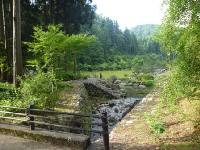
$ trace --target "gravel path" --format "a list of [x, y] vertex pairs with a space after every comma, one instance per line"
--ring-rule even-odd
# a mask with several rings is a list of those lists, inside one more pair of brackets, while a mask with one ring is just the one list
[[65, 147], [54, 146], [48, 143], [37, 142], [32, 140], [25, 139], [17, 137], [15, 137], [7, 135], [1, 135], [0, 133], [0, 150], [72, 150], [72, 149]]

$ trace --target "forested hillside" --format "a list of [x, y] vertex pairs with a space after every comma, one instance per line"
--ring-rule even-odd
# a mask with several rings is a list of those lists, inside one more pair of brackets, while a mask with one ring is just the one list
[[[119, 27], [117, 21], [114, 21], [107, 17], [96, 14], [93, 24], [91, 29], [86, 29], [84, 30], [97, 37], [98, 37], [98, 41], [92, 44], [92, 46], [84, 50], [81, 54], [81, 58], [79, 58], [79, 66], [81, 70], [113, 70], [130, 69], [134, 68], [134, 58], [138, 57], [142, 60], [148, 60], [157, 61], [157, 65], [164, 66], [160, 62], [164, 61], [165, 57], [165, 53], [160, 51], [160, 47], [159, 43], [154, 41], [152, 38], [152, 34], [155, 29], [156, 25], [142, 25], [130, 30], [126, 28], [123, 32]], [[152, 53], [154, 55], [148, 55]], [[147, 55], [151, 56], [153, 57], [148, 57]], [[143, 35], [142, 37], [139, 35]]]
[[135, 27], [130, 29], [132, 33], [133, 31], [137, 37], [146, 37], [151, 36], [155, 31], [156, 33], [156, 27], [158, 27], [158, 25], [152, 24], [148, 24], [144, 25], [138, 25]]
[[[133, 61], [136, 57], [142, 60], [140, 64], [148, 65], [147, 61], [151, 61], [150, 65], [155, 64], [163, 66], [164, 65], [163, 60], [165, 59], [165, 55], [160, 50], [160, 45], [151, 39], [151, 34], [156, 25], [148, 25], [138, 26], [134, 29], [130, 30], [126, 28], [123, 32], [119, 27], [118, 22], [110, 19], [110, 18], [95, 14], [96, 6], [91, 3], [93, 1], [79, 0], [74, 1], [52, 0], [38, 0], [34, 1], [26, 0], [21, 2], [21, 28], [22, 50], [22, 60], [23, 64], [20, 70], [28, 69], [35, 70], [37, 65], [44, 66], [45, 62], [45, 59], [50, 59], [51, 63], [45, 65], [52, 65], [62, 72], [68, 72], [70, 73], [85, 70], [89, 71], [96, 70], [110, 70], [133, 69], [135, 64], [140, 62]], [[12, 7], [13, 3], [12, 0], [7, 1], [1, 0], [3, 8], [0, 12], [1, 18], [1, 42], [2, 40], [0, 55], [2, 56], [0, 60], [1, 66], [1, 79], [4, 80], [12, 81], [12, 58], [13, 60], [12, 51], [12, 42], [13, 36], [12, 34], [13, 30], [12, 26], [13, 22], [12, 17]], [[77, 35], [79, 34], [85, 34], [85, 36], [95, 36], [95, 38], [89, 45], [77, 48], [70, 48], [69, 42], [63, 42], [67, 37], [71, 37], [71, 35]], [[43, 42], [47, 41], [51, 41], [51, 40], [58, 44], [53, 46], [53, 44], [48, 46]], [[55, 29], [47, 25], [57, 25], [60, 24]], [[67, 35], [66, 38], [59, 36], [60, 34]], [[43, 36], [46, 31], [47, 37]], [[57, 35], [57, 40], [53, 37]], [[41, 53], [41, 49], [46, 50]], [[33, 28], [36, 26], [40, 28]], [[32, 41], [34, 44], [30, 45]]]

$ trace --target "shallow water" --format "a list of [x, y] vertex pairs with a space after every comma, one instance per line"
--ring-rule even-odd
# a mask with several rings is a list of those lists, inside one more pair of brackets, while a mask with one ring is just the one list
[[[143, 99], [141, 98], [127, 98], [123, 99], [118, 99], [110, 101], [107, 103], [101, 104], [99, 109], [96, 110], [96, 113], [99, 114], [100, 114], [106, 111], [108, 116], [108, 121], [110, 117], [115, 118], [115, 122], [109, 123], [109, 132], [111, 132], [115, 126], [116, 126], [118, 122], [120, 122], [123, 117], [140, 101]], [[95, 133], [91, 133], [91, 141], [95, 141], [101, 138], [103, 137], [99, 134]], [[102, 130], [102, 127], [100, 126], [93, 125], [92, 128], [94, 130]], [[92, 122], [95, 123], [101, 123], [101, 120], [96, 118], [93, 118]], [[113, 107], [109, 106], [109, 104], [110, 102], [114, 105]]]

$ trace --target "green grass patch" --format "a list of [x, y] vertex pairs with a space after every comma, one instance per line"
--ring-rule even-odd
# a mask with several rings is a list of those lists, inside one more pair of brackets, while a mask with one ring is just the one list
[[123, 78], [130, 77], [133, 75], [132, 70], [122, 70], [120, 71], [102, 71], [88, 72], [84, 72], [84, 75], [91, 77], [98, 77], [98, 78], [100, 77], [100, 73], [102, 74], [102, 78], [108, 79], [111, 77], [109, 76], [115, 75], [119, 78]]
[[172, 148], [175, 149], [184, 149], [184, 148], [189, 150], [190, 149], [200, 149], [200, 147], [199, 143], [198, 143], [192, 142], [194, 143], [186, 143], [176, 144], [164, 143], [162, 147], [160, 148], [165, 150], [166, 149]]

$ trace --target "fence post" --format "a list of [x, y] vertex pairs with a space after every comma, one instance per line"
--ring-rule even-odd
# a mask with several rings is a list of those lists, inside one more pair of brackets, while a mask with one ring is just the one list
[[[29, 107], [29, 114], [32, 115], [33, 115], [33, 111], [30, 110], [33, 109], [34, 109], [34, 105], [32, 104], [30, 104]], [[31, 122], [30, 124], [31, 130], [35, 130], [35, 124]], [[32, 121], [34, 121], [34, 116], [29, 116], [29, 120]]]
[[103, 132], [103, 137], [104, 145], [105, 150], [109, 150], [109, 136], [108, 123], [107, 116], [107, 112], [102, 113], [103, 115], [102, 122], [103, 126], [102, 127], [104, 133], [105, 132], [104, 134]]

